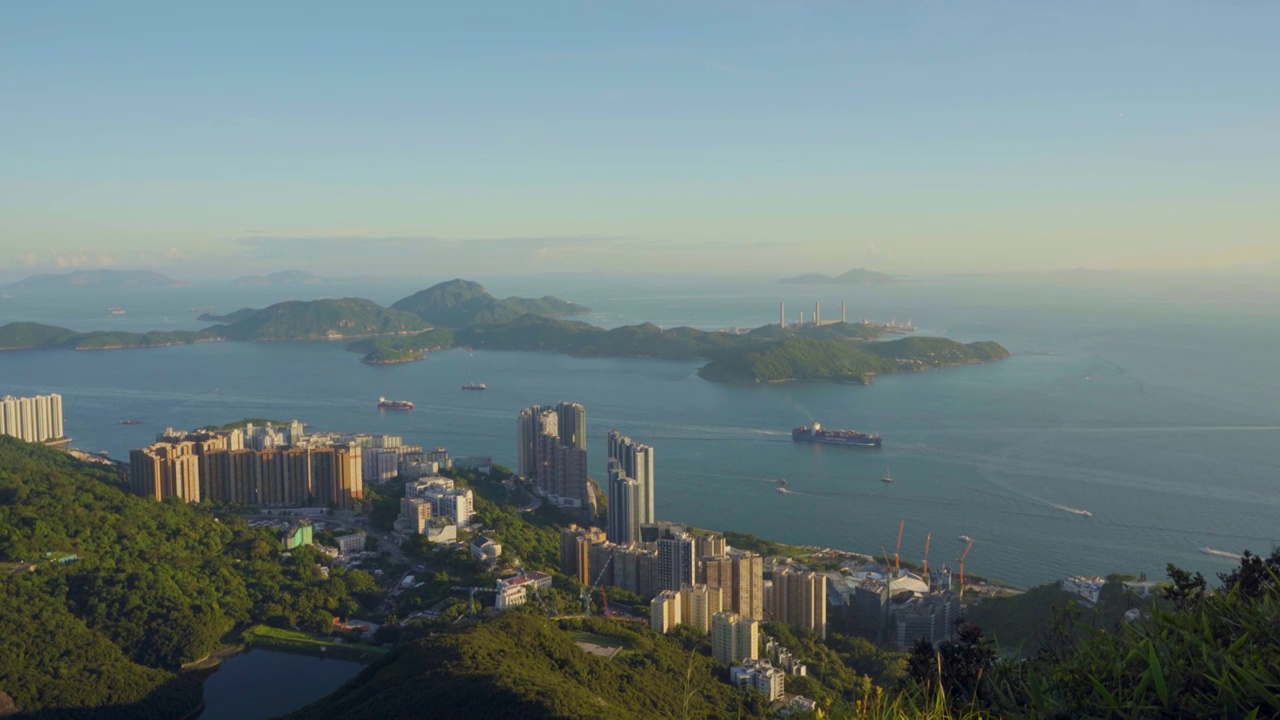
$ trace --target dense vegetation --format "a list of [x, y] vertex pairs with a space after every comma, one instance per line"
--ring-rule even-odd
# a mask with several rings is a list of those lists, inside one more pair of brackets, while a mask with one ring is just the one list
[[874, 375], [1007, 358], [1008, 352], [992, 341], [967, 345], [943, 338], [905, 338], [888, 342], [856, 343], [795, 337], [790, 338], [735, 353], [722, 353], [698, 372], [704, 378], [723, 382], [752, 383], [800, 380], [819, 380], [867, 383]]
[[97, 350], [172, 346], [220, 339], [214, 334], [190, 331], [156, 331], [143, 333], [98, 331], [81, 333], [65, 328], [30, 322], [13, 322], [0, 327], [0, 350], [37, 349], [56, 349]]
[[384, 308], [368, 300], [357, 298], [290, 301], [272, 305], [230, 325], [219, 326], [210, 330], [231, 340], [321, 340], [411, 333], [427, 329], [427, 325], [414, 315]]
[[198, 320], [204, 322], [210, 322], [222, 324], [231, 324], [239, 322], [248, 318], [255, 314], [259, 310], [252, 308], [244, 307], [223, 315], [218, 315], [206, 312], [198, 316]]
[[472, 326], [507, 322], [528, 314], [551, 317], [591, 312], [587, 308], [549, 296], [536, 299], [516, 298], [498, 299], [491, 295], [478, 283], [456, 279], [441, 283], [402, 299], [392, 305], [392, 309], [414, 314], [430, 324], [456, 329]]
[[812, 273], [781, 279], [779, 283], [800, 284], [855, 285], [879, 285], [893, 283], [897, 281], [893, 276], [860, 268], [856, 268], [834, 277], [819, 273]]
[[428, 330], [410, 335], [374, 338], [350, 344], [348, 350], [364, 353], [362, 362], [373, 364], [389, 364], [414, 361], [423, 359], [427, 353], [450, 347], [455, 343], [454, 331], [440, 328]]
[[175, 717], [198, 701], [200, 693], [173, 671], [216, 650], [237, 627], [260, 622], [279, 627], [298, 626], [311, 631], [329, 631], [334, 616], [348, 616], [376, 597], [377, 586], [368, 574], [334, 567], [326, 580], [318, 568], [319, 556], [308, 547], [297, 550], [283, 562], [276, 537], [231, 518], [218, 519], [199, 508], [177, 503], [158, 503], [127, 494], [117, 471], [83, 463], [57, 451], [0, 436], [0, 649], [0, 687], [25, 711], [113, 706], [129, 709], [122, 717]]
[[1087, 628], [1111, 628], [1122, 622], [1126, 612], [1133, 608], [1147, 608], [1152, 602], [1135, 596], [1124, 589], [1125, 576], [1113, 575], [1108, 578], [1096, 606], [1090, 607], [1077, 596], [1062, 590], [1058, 583], [1037, 586], [1019, 594], [988, 599], [968, 608], [965, 620], [980, 627], [1004, 652], [1031, 656], [1045, 648], [1046, 643], [1058, 639], [1053, 632], [1062, 611], [1069, 609], [1074, 615], [1073, 638], [1083, 637]]
[[[615, 622], [595, 621], [584, 624], [567, 621], [566, 629], [528, 609], [508, 612], [485, 622], [452, 629], [404, 644], [327, 698], [288, 717], [321, 720], [376, 717], [416, 717], [426, 712], [439, 717], [564, 718], [568, 719], [681, 717], [696, 718], [761, 717], [762, 704], [746, 705], [745, 698], [717, 679], [714, 662], [705, 654], [683, 645], [679, 640]], [[628, 648], [611, 661], [588, 654], [575, 645], [567, 630], [582, 630], [613, 639]]]
[[1081, 628], [1079, 611], [1060, 613], [1034, 657], [1002, 662], [990, 641], [976, 625], [962, 625], [957, 642], [945, 643], [937, 653], [926, 644], [916, 647], [908, 666], [913, 680], [895, 703], [907, 712], [929, 709], [933, 717], [990, 717], [1248, 718], [1280, 716], [1280, 550], [1265, 559], [1247, 554], [1235, 572], [1221, 576], [1222, 586], [1211, 592], [1204, 578], [1170, 566], [1171, 587], [1164, 593], [1172, 607], [1155, 606], [1144, 619], [1103, 628]]

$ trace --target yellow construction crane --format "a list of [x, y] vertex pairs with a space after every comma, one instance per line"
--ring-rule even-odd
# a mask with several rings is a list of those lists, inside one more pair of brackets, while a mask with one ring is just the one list
[[894, 570], [897, 571], [900, 569], [899, 558], [899, 553], [903, 537], [903, 533], [905, 525], [905, 519], [901, 520], [896, 542], [894, 558]]
[[965, 573], [964, 566], [965, 560], [974, 543], [974, 539], [969, 539], [964, 550], [958, 559], [960, 582], [960, 588], [959, 592], [961, 599], [963, 598], [965, 583]]

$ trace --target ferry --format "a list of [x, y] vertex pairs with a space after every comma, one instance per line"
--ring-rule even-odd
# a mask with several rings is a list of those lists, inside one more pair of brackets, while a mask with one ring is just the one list
[[122, 419], [117, 421], [119, 425], [128, 425], [130, 426], [143, 424], [143, 421], [134, 419]]
[[487, 390], [487, 385], [483, 383], [468, 383], [461, 386], [464, 390], [482, 391]]
[[384, 397], [380, 397], [378, 403], [378, 408], [385, 409], [405, 411], [412, 410], [414, 406], [413, 402], [397, 400], [389, 400]]
[[123, 308], [117, 307], [111, 307], [107, 309], [111, 316], [117, 316], [125, 314], [126, 312]]

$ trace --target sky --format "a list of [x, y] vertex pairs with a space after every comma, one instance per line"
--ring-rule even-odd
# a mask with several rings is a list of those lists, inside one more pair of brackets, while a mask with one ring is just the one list
[[860, 266], [893, 273], [1034, 272], [1084, 267], [1120, 270], [1212, 269], [1280, 273], [1280, 3], [1155, 0], [1056, 3], [683, 0], [676, 2], [129, 2], [5, 3], [0, 21], [0, 274], [101, 267], [158, 269], [183, 277], [295, 268], [328, 274], [406, 275], [427, 272], [837, 272]]

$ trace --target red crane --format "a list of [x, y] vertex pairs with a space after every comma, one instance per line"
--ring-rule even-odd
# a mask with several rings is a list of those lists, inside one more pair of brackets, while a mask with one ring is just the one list
[[899, 558], [899, 553], [903, 537], [903, 533], [905, 525], [905, 521], [903, 518], [900, 522], [899, 531], [897, 537], [897, 542], [895, 547], [894, 562], [894, 570], [896, 571], [900, 569]]
[[963, 598], [965, 583], [965, 578], [964, 563], [966, 558], [974, 543], [974, 539], [968, 539], [964, 552], [958, 557], [960, 581], [960, 597]]

